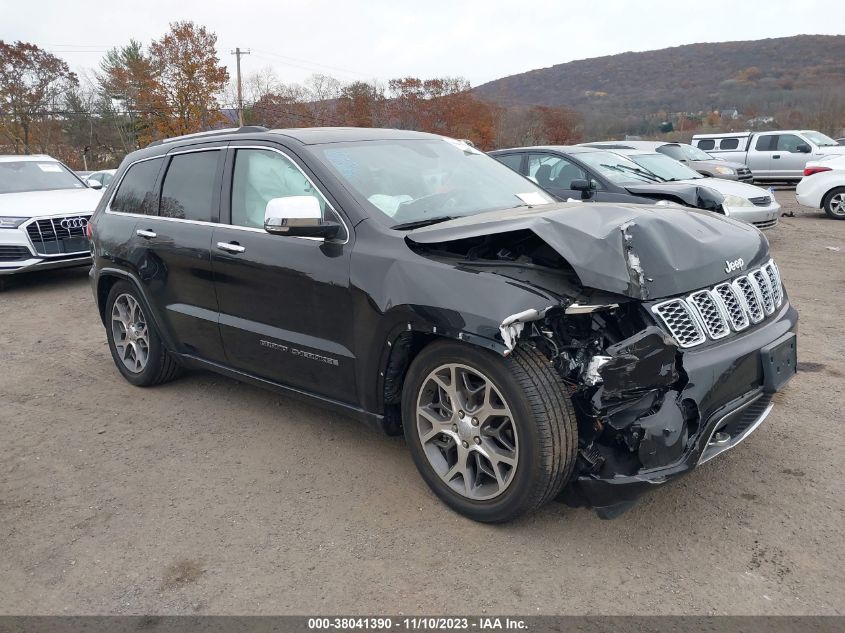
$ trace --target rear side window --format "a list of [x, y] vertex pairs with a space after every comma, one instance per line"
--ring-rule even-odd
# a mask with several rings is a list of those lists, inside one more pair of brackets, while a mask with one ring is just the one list
[[771, 151], [775, 148], [771, 145], [773, 145], [773, 141], [776, 141], [777, 135], [769, 135], [765, 136], [758, 137], [754, 148], [758, 151]]
[[510, 154], [506, 155], [497, 155], [493, 157], [498, 161], [516, 172], [521, 173], [522, 155], [520, 154]]
[[127, 170], [111, 203], [110, 209], [117, 212], [147, 215], [155, 215], [157, 211], [157, 197], [154, 189], [157, 176], [164, 158], [157, 158], [136, 163]]
[[739, 139], [735, 138], [731, 138], [727, 139], [723, 139], [720, 144], [720, 149], [724, 150], [728, 150], [737, 149], [739, 145]]
[[702, 150], [711, 150], [715, 148], [715, 141], [712, 139], [702, 139], [697, 141], [697, 147]]
[[163, 182], [160, 207], [160, 216], [165, 217], [197, 221], [211, 222], [217, 215], [214, 208], [215, 195], [219, 158], [222, 153], [218, 150], [213, 150], [179, 154], [172, 157]]

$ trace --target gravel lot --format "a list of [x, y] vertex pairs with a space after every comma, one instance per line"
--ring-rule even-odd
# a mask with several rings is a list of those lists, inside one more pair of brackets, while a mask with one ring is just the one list
[[344, 417], [211, 374], [193, 374], [163, 387], [141, 391], [124, 381], [113, 366], [84, 269], [20, 277], [0, 297], [0, 614], [127, 613], [301, 614], [305, 613], [730, 614], [845, 614], [844, 485], [845, 335], [845, 222], [830, 221], [821, 212], [796, 207], [792, 191], [778, 191], [780, 202], [796, 212], [767, 235], [800, 318], [800, 374], [777, 399], [777, 406], [765, 424], [741, 446], [650, 497], [617, 521], [601, 521], [590, 511], [553, 504], [537, 514], [506, 526], [484, 526], [461, 518], [442, 505], [420, 480], [401, 439], [383, 437]]

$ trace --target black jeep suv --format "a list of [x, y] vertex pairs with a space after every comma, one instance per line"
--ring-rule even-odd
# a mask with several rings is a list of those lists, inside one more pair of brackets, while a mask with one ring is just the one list
[[737, 444], [759, 425], [771, 409], [771, 397], [795, 372], [797, 315], [787, 299], [765, 238], [755, 227], [689, 208], [555, 201], [530, 181], [463, 142], [423, 133], [375, 129], [293, 129], [242, 128], [161, 141], [126, 157], [93, 217], [90, 234], [94, 260], [91, 281], [116, 367], [131, 384], [148, 387], [175, 378], [183, 368], [204, 368], [288, 394], [310, 398], [405, 438], [421, 475], [441, 499], [476, 521], [505, 521], [557, 497], [613, 517], [639, 496]]

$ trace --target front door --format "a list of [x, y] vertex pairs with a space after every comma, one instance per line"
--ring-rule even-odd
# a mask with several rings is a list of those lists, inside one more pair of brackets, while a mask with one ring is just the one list
[[269, 199], [291, 196], [312, 195], [319, 200], [326, 217], [341, 218], [291, 155], [271, 147], [233, 145], [229, 152], [223, 190], [223, 223], [215, 229], [211, 242], [212, 259], [219, 306], [219, 323], [228, 365], [243, 372], [345, 403], [356, 403], [349, 268], [352, 237], [347, 226], [337, 240], [326, 242], [318, 239], [272, 235], [263, 230], [264, 210]]

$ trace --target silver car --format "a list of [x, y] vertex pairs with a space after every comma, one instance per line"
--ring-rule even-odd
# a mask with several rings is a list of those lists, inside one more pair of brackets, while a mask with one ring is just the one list
[[659, 153], [664, 154], [686, 165], [703, 176], [728, 180], [751, 183], [753, 177], [750, 169], [743, 163], [730, 161], [715, 157], [698, 148], [688, 144], [675, 142], [627, 140], [623, 141], [593, 142], [581, 144], [586, 146], [613, 150], [618, 149], [627, 149]]
[[771, 189], [765, 189], [746, 183], [705, 177], [666, 155], [656, 152], [627, 149], [613, 149], [614, 153], [625, 156], [647, 171], [668, 182], [682, 182], [701, 185], [715, 190], [724, 195], [725, 199], [723, 206], [730, 217], [753, 225], [762, 230], [773, 228], [777, 225], [781, 214], [781, 208]]

